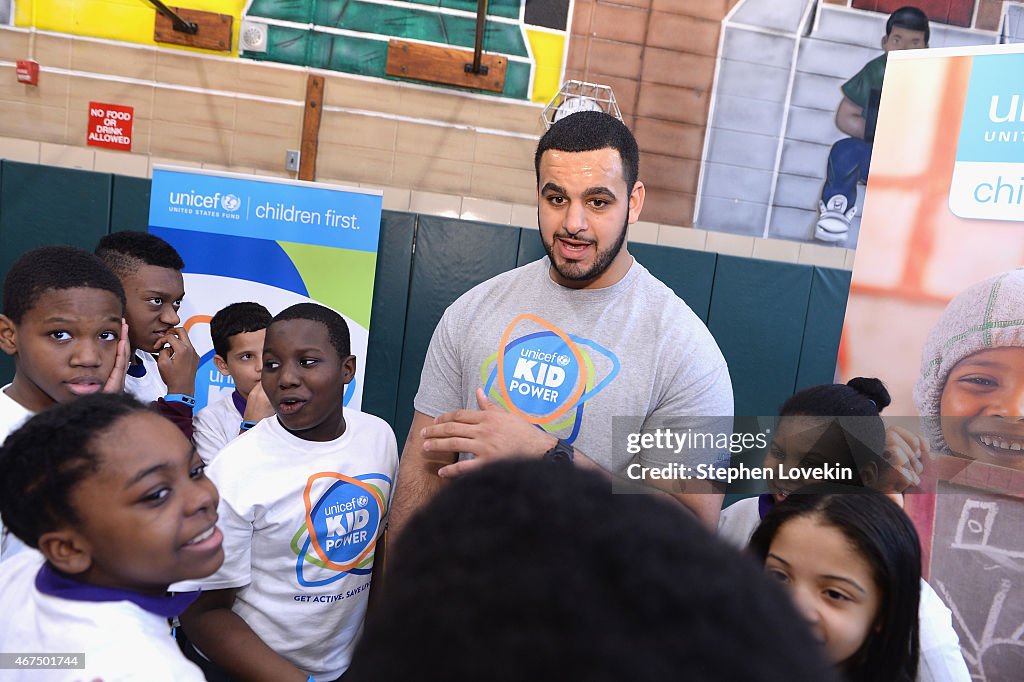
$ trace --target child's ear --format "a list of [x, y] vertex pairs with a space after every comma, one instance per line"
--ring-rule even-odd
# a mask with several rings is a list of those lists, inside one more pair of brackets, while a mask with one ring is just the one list
[[354, 355], [348, 355], [342, 362], [343, 383], [348, 384], [355, 377], [357, 365], [356, 356]]
[[224, 376], [230, 376], [230, 372], [227, 365], [226, 360], [218, 354], [216, 354], [213, 359], [215, 365], [220, 372]]
[[0, 314], [0, 348], [6, 355], [15, 355], [17, 352], [17, 332], [15, 322], [5, 315]]
[[52, 566], [64, 573], [71, 575], [83, 573], [91, 567], [91, 554], [83, 538], [75, 531], [67, 528], [43, 533], [37, 543], [38, 549]]

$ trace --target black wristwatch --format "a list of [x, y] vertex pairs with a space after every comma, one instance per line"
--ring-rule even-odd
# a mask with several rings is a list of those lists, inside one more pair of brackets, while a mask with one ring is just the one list
[[567, 465], [572, 465], [574, 460], [574, 450], [572, 445], [563, 439], [558, 439], [557, 443], [543, 455], [544, 461]]

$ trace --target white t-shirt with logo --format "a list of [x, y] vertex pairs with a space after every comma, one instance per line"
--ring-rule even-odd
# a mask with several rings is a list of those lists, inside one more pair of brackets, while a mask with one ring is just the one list
[[243, 416], [239, 413], [234, 401], [232, 393], [200, 410], [194, 417], [193, 440], [199, 454], [205, 463], [209, 463], [216, 457], [224, 446], [238, 436]]
[[0, 676], [4, 681], [47, 682], [85, 682], [96, 679], [114, 682], [205, 682], [200, 669], [183, 657], [172, 637], [168, 620], [128, 601], [110, 601], [96, 602], [65, 599], [38, 592], [34, 580], [43, 562], [43, 556], [35, 550], [28, 550], [0, 564], [0, 628], [0, 652], [83, 654], [85, 668], [58, 670], [4, 670]]
[[[6, 391], [11, 387], [10, 383], [0, 389], [0, 445], [11, 434], [35, 414], [7, 395]], [[5, 526], [0, 521], [0, 561], [7, 559], [26, 548], [24, 544], [16, 537], [8, 532]]]
[[141, 402], [148, 404], [167, 395], [167, 387], [161, 377], [156, 359], [149, 353], [142, 351], [137, 351], [136, 356], [140, 358], [142, 365], [146, 371], [145, 375], [141, 377], [135, 377], [128, 373], [125, 378], [125, 391], [133, 396]]
[[173, 585], [172, 590], [239, 588], [233, 609], [270, 648], [316, 679], [337, 679], [347, 668], [365, 616], [376, 542], [384, 528], [398, 468], [397, 442], [389, 424], [374, 416], [345, 409], [346, 431], [340, 438], [327, 442], [303, 441], [282, 427], [276, 417], [266, 418], [243, 436], [229, 443], [206, 470], [220, 492], [218, 525], [224, 534], [225, 563], [220, 570], [206, 579]]

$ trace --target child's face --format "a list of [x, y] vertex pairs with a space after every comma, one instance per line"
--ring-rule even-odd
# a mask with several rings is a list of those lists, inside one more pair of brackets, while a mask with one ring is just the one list
[[180, 319], [177, 313], [185, 293], [182, 274], [178, 270], [148, 265], [143, 265], [122, 280], [127, 299], [125, 314], [129, 327], [129, 338], [132, 348], [148, 352], [157, 352], [163, 344], [161, 340], [169, 330], [178, 326]]
[[260, 382], [262, 367], [262, 354], [266, 329], [249, 332], [242, 332], [229, 337], [228, 341], [230, 349], [226, 358], [215, 356], [215, 363], [222, 374], [231, 376], [238, 391], [243, 397], [247, 397], [254, 386]]
[[988, 463], [1024, 470], [1024, 347], [1005, 347], [981, 351], [965, 358], [955, 365], [947, 378], [940, 401], [941, 426], [944, 439], [954, 453]]
[[[795, 475], [794, 469], [822, 468], [826, 464], [838, 466], [852, 466], [853, 462], [848, 455], [848, 447], [842, 440], [839, 427], [833, 427], [834, 420], [829, 417], [796, 415], [780, 418], [776, 427], [775, 435], [766, 454], [763, 466], [772, 470], [776, 478], [783, 469], [789, 477]], [[765, 482], [776, 502], [780, 502], [795, 490], [814, 481], [808, 479], [784, 480], [773, 478]]]
[[16, 368], [15, 386], [18, 400], [29, 410], [39, 411], [57, 402], [66, 402], [79, 396], [99, 392], [109, 377], [114, 366], [121, 329], [122, 305], [118, 297], [106, 290], [82, 287], [62, 290], [50, 290], [42, 293], [17, 326], [6, 317], [0, 323], [0, 347], [9, 354], [16, 355]]
[[818, 516], [800, 516], [784, 523], [771, 543], [765, 565], [766, 572], [783, 583], [790, 593], [799, 611], [808, 623], [814, 636], [824, 647], [829, 660], [839, 666], [856, 654], [875, 627], [882, 597], [870, 566], [838, 528], [821, 524]]
[[73, 531], [88, 554], [89, 566], [80, 576], [91, 584], [131, 589], [140, 592], [162, 593], [173, 582], [204, 577], [216, 571], [223, 562], [222, 533], [216, 528], [218, 493], [212, 482], [205, 476], [203, 463], [190, 443], [171, 422], [152, 412], [135, 412], [118, 420], [106, 431], [98, 435], [93, 444], [100, 461], [99, 470], [79, 483], [71, 492], [71, 502], [79, 517], [78, 526]]
[[887, 53], [893, 51], [917, 49], [927, 48], [927, 43], [924, 32], [894, 26], [890, 33], [882, 39], [882, 49]]
[[327, 441], [338, 437], [345, 431], [342, 410], [345, 387], [351, 380], [355, 372], [355, 357], [350, 355], [342, 359], [330, 341], [327, 329], [322, 323], [310, 320], [294, 319], [274, 323], [267, 329], [263, 353], [262, 386], [282, 425], [298, 437], [313, 441]]

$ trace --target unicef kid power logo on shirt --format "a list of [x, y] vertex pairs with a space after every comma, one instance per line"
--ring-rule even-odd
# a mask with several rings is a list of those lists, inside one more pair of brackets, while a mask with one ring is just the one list
[[1024, 221], [1024, 146], [1024, 54], [974, 55], [949, 196], [949, 207], [954, 214], [963, 218], [1015, 221]]
[[[503, 333], [500, 351], [485, 359], [481, 371], [485, 391], [492, 400], [536, 425], [572, 443], [579, 434], [585, 404], [614, 380], [620, 369], [620, 364], [615, 354], [591, 340], [566, 333], [547, 321], [534, 315], [524, 314], [515, 318]], [[519, 326], [542, 328], [513, 339], [512, 335]]]
[[[392, 479], [382, 474], [369, 474], [353, 477], [333, 472], [322, 472], [309, 477], [304, 493], [304, 501], [307, 514], [305, 523], [292, 538], [292, 549], [297, 554], [296, 575], [299, 585], [306, 587], [317, 587], [330, 584], [350, 574], [364, 575], [372, 572], [372, 554], [386, 507], [384, 489], [390, 489]], [[329, 486], [316, 501], [312, 501], [313, 488], [321, 486], [323, 481], [330, 482]]]

